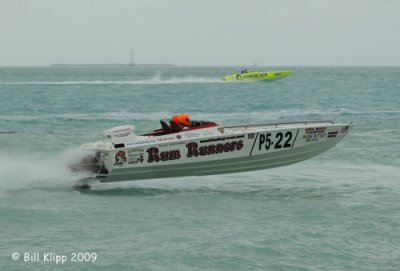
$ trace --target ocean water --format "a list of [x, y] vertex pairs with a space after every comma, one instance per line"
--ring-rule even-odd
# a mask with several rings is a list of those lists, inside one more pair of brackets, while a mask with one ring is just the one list
[[[271, 82], [221, 82], [218, 77], [238, 71], [235, 67], [56, 67], [0, 68], [0, 270], [310, 270], [400, 270], [400, 67], [286, 67], [294, 73], [283, 80]], [[73, 189], [76, 177], [69, 173], [66, 166], [80, 158], [79, 145], [102, 138], [101, 131], [117, 125], [135, 124], [137, 134], [158, 128], [160, 119], [169, 117], [175, 113], [188, 113], [192, 118], [212, 120], [222, 124], [244, 124], [312, 120], [332, 120], [336, 122], [352, 122], [356, 124], [337, 146], [314, 158], [294, 165], [267, 170], [225, 175], [100, 184], [87, 191]], [[259, 71], [282, 69], [274, 67], [255, 67]]]

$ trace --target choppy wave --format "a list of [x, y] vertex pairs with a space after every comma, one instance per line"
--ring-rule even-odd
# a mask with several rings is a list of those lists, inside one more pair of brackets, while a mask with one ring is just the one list
[[179, 77], [163, 78], [158, 75], [148, 79], [138, 80], [115, 81], [111, 80], [104, 80], [82, 81], [29, 81], [7, 82], [0, 82], [0, 85], [151, 85], [174, 84], [191, 84], [214, 83], [225, 83], [220, 78], [210, 77], [195, 77], [191, 76], [183, 77]]
[[0, 134], [16, 134], [19, 132], [15, 131], [0, 131]]
[[[115, 112], [93, 113], [77, 113], [55, 114], [46, 114], [38, 116], [32, 115], [4, 115], [0, 116], [0, 120], [24, 121], [29, 120], [42, 120], [58, 118], [62, 119], [73, 120], [145, 120], [156, 121], [160, 119], [169, 117], [176, 112], [138, 112], [119, 111]], [[297, 121], [299, 116], [332, 116], [337, 117], [345, 115], [368, 114], [380, 115], [391, 114], [400, 114], [400, 111], [376, 110], [369, 110], [357, 111], [344, 108], [340, 109], [305, 109], [277, 110], [260, 111], [246, 112], [246, 119], [249, 120], [249, 119], [257, 121], [273, 120], [277, 120], [284, 117], [295, 117]], [[219, 122], [234, 119], [240, 119], [244, 117], [243, 112], [234, 112], [230, 113], [222, 112], [196, 112], [191, 114], [192, 119], [200, 119], [215, 120]]]
[[312, 199], [319, 198], [328, 198], [352, 195], [358, 193], [365, 196], [366, 193], [374, 193], [382, 189], [391, 189], [395, 186], [399, 187], [397, 177], [400, 173], [400, 169], [393, 166], [378, 165], [374, 164], [350, 165], [342, 163], [317, 163], [310, 161], [305, 163], [280, 168], [235, 174], [199, 177], [187, 177], [175, 179], [162, 179], [104, 184], [95, 184], [91, 190], [81, 191], [82, 193], [105, 196], [137, 196], [141, 197], [177, 196], [216, 195], [257, 198], [268, 198], [274, 200], [286, 200], [296, 198]]

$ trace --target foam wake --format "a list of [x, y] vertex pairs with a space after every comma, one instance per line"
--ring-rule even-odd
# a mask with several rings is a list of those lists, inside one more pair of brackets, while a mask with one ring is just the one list
[[50, 155], [46, 157], [35, 157], [32, 155], [15, 155], [5, 156], [3, 153], [0, 157], [0, 192], [35, 187], [46, 187], [69, 186], [74, 185], [76, 181], [85, 176], [79, 176], [73, 173], [68, 169], [68, 165], [78, 161], [88, 153], [77, 149], [72, 150], [67, 150], [62, 153], [55, 155]]
[[0, 82], [0, 85], [150, 85], [173, 84], [191, 84], [214, 83], [225, 83], [220, 78], [210, 77], [191, 77], [193, 76], [185, 77], [178, 77], [164, 78], [159, 75], [157, 75], [151, 78], [142, 80], [130, 80], [122, 81], [104, 80], [82, 81], [29, 81], [7, 82]]

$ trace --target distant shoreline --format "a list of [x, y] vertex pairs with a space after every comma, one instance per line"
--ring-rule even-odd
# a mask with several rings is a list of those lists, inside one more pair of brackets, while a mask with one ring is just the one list
[[129, 68], [142, 67], [178, 67], [178, 65], [172, 64], [136, 64], [133, 66], [132, 66], [125, 64], [51, 64], [48, 66], [53, 67], [125, 67]]

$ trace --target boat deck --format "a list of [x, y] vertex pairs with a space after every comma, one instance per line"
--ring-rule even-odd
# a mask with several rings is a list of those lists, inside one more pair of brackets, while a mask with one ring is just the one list
[[295, 128], [301, 127], [314, 126], [323, 125], [327, 125], [336, 124], [332, 121], [326, 120], [328, 121], [316, 121], [296, 122], [275, 123], [271, 124], [260, 124], [248, 125], [228, 126], [224, 126], [224, 129], [227, 129], [233, 131], [242, 131], [255, 130], [259, 130], [260, 128], [273, 129], [280, 128], [297, 127]]

